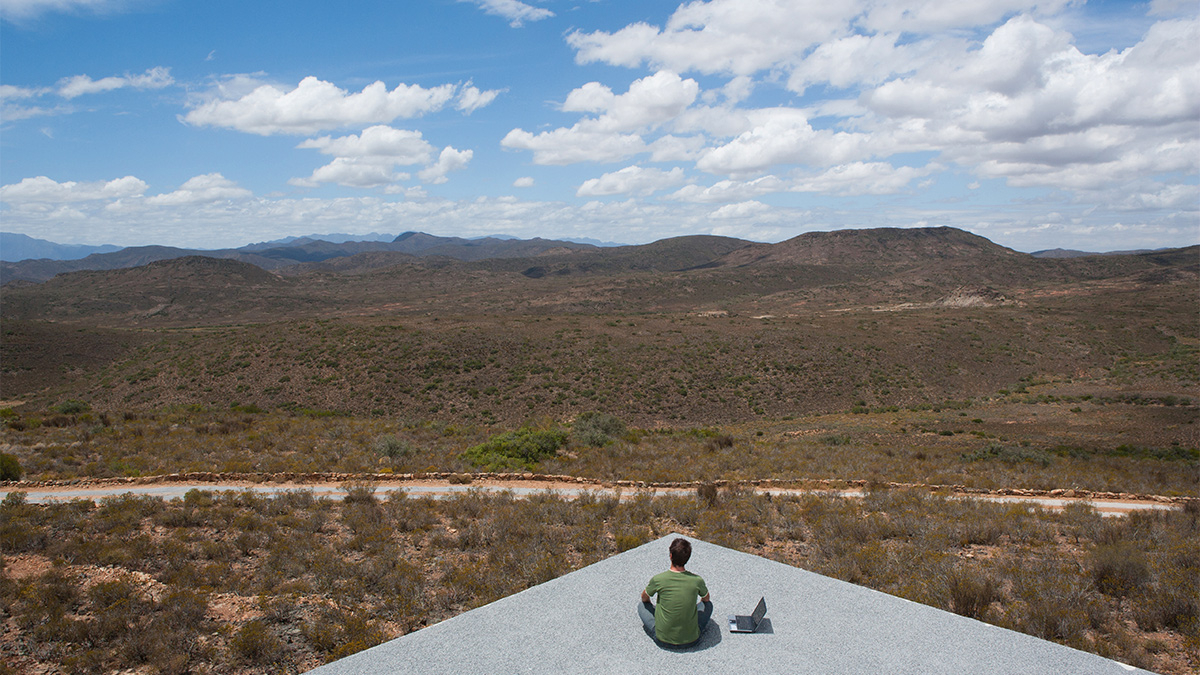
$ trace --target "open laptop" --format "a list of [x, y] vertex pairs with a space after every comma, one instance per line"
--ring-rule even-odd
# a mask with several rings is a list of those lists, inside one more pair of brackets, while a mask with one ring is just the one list
[[740, 615], [728, 615], [729, 629], [731, 633], [751, 633], [757, 630], [765, 615], [767, 610], [765, 601], [765, 597], [759, 599], [759, 602], [750, 616]]

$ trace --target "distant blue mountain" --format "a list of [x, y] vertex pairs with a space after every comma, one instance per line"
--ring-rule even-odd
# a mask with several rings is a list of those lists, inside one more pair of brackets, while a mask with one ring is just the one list
[[121, 250], [122, 246], [104, 245], [97, 246], [60, 244], [16, 233], [0, 232], [0, 261], [15, 262], [32, 259], [69, 260], [82, 259], [94, 253], [107, 253]]

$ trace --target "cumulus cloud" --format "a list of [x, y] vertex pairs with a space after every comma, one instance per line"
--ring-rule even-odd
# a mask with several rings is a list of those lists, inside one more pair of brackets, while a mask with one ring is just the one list
[[676, 167], [668, 171], [652, 168], [645, 168], [637, 166], [631, 166], [585, 181], [577, 190], [577, 196], [604, 196], [620, 194], [633, 194], [643, 196], [649, 195], [657, 191], [678, 186], [685, 182], [684, 172], [682, 168]]
[[518, 28], [523, 26], [525, 21], [537, 21], [556, 16], [553, 12], [544, 8], [535, 7], [518, 0], [460, 0], [466, 2], [470, 2], [476, 5], [488, 14], [501, 17], [508, 20], [511, 27]]
[[458, 87], [450, 84], [430, 88], [400, 84], [390, 91], [382, 81], [372, 83], [359, 92], [348, 92], [329, 82], [310, 76], [303, 79], [296, 88], [286, 91], [276, 85], [264, 84], [237, 98], [209, 100], [198, 104], [182, 118], [187, 124], [228, 128], [261, 135], [284, 134], [306, 134], [353, 125], [386, 124], [398, 118], [412, 118], [439, 110], [452, 100]]
[[316, 187], [323, 183], [333, 183], [347, 187], [368, 188], [384, 186], [410, 178], [410, 174], [396, 171], [395, 163], [384, 158], [362, 157], [336, 157], [328, 164], [314, 170], [309, 178], [291, 178], [288, 183], [300, 187]]
[[377, 125], [366, 128], [360, 135], [351, 135], [335, 138], [324, 136], [303, 141], [296, 148], [315, 149], [324, 154], [350, 158], [375, 157], [389, 158], [394, 164], [421, 164], [429, 162], [435, 147], [427, 142], [419, 131], [395, 129], [384, 125]]
[[427, 183], [434, 184], [439, 184], [447, 182], [446, 174], [450, 172], [465, 169], [473, 156], [473, 150], [460, 150], [447, 146], [440, 154], [437, 162], [418, 172], [418, 176]]
[[522, 188], [529, 188], [535, 186], [535, 180], [531, 177], [526, 176], [517, 178], [513, 183], [513, 187]]
[[302, 187], [315, 187], [322, 183], [334, 183], [348, 187], [369, 188], [384, 186], [397, 189], [394, 183], [411, 178], [411, 174], [395, 170], [398, 165], [428, 165], [417, 174], [426, 182], [436, 184], [446, 182], [446, 172], [464, 168], [474, 154], [471, 150], [459, 151], [448, 146], [434, 159], [435, 147], [423, 138], [420, 131], [395, 129], [384, 125], [375, 125], [364, 130], [361, 134], [336, 137], [324, 136], [303, 141], [296, 147], [304, 149], [315, 149], [323, 154], [335, 156], [330, 163], [317, 169], [307, 178], [293, 178], [288, 183]]
[[749, 75], [792, 60], [809, 48], [844, 31], [859, 11], [853, 3], [827, 2], [782, 3], [771, 0], [713, 0], [709, 2], [693, 2], [680, 5], [662, 28], [643, 23], [636, 23], [614, 32], [598, 31], [587, 33], [576, 31], [568, 35], [567, 41], [576, 51], [576, 61], [582, 64], [599, 62], [617, 66], [635, 67], [644, 64], [677, 72], [696, 71], [709, 74]]
[[139, 75], [113, 76], [95, 80], [86, 75], [77, 75], [63, 79], [58, 82], [57, 91], [58, 95], [69, 100], [82, 95], [99, 93], [129, 87], [139, 89], [160, 89], [174, 84], [174, 80], [170, 73], [170, 69], [163, 67], [154, 67]]
[[756, 111], [750, 117], [753, 127], [725, 144], [709, 149], [697, 162], [697, 168], [714, 174], [741, 175], [757, 173], [781, 164], [827, 165], [863, 159], [881, 151], [880, 144], [867, 134], [813, 129], [804, 111], [790, 108], [779, 108]]
[[595, 117], [586, 118], [569, 128], [560, 128], [534, 135], [522, 129], [512, 129], [500, 143], [508, 149], [529, 150], [534, 153], [534, 162], [540, 164], [565, 164], [585, 161], [604, 162], [620, 160], [645, 151], [647, 145], [638, 132], [654, 128], [676, 117], [695, 100], [699, 92], [699, 85], [692, 79], [684, 79], [675, 73], [661, 71], [653, 75], [634, 81], [625, 94], [615, 94], [607, 87], [596, 82], [586, 84], [569, 93], [562, 107], [564, 111], [601, 113]]
[[1096, 55], [1081, 54], [1070, 42], [1070, 37], [1026, 16], [1017, 16], [997, 28], [976, 51], [965, 51], [957, 58], [922, 69], [908, 77], [892, 80], [863, 95], [861, 100], [875, 116], [875, 131], [913, 149], [938, 149], [944, 158], [969, 167], [983, 177], [1005, 177], [1014, 186], [1040, 185], [1073, 189], [1095, 189], [1109, 182], [1175, 171], [1195, 172], [1200, 166], [1200, 155], [1194, 149], [1200, 137], [1194, 121], [1200, 116], [1200, 72], [1195, 67], [1200, 55], [1200, 19], [1162, 21], [1151, 27], [1141, 42], [1125, 50]]
[[247, 198], [253, 195], [250, 191], [225, 178], [219, 173], [210, 173], [196, 176], [188, 180], [178, 189], [172, 192], [152, 196], [145, 199], [146, 204], [173, 206], [192, 205]]
[[18, 183], [0, 187], [0, 201], [12, 204], [42, 203], [47, 204], [79, 202], [116, 199], [141, 195], [148, 187], [145, 182], [133, 176], [128, 176], [105, 182], [78, 182], [70, 181], [59, 183], [45, 176], [24, 179]]
[[[909, 57], [922, 51], [896, 48], [896, 35], [919, 36], [930, 32], [990, 25], [1010, 15], [1034, 11], [1054, 15], [1073, 0], [982, 0], [966, 3], [947, 0], [850, 0], [842, 2], [815, 0], [780, 2], [773, 0], [711, 0], [682, 3], [662, 27], [637, 22], [616, 31], [572, 32], [566, 37], [579, 63], [602, 63], [628, 67], [647, 66], [683, 72], [748, 76], [761, 71], [791, 72], [812, 58], [808, 71], [834, 68], [842, 71], [841, 81], [859, 81], [853, 73], [859, 67], [876, 78], [888, 72], [904, 72]], [[857, 60], [839, 64], [830, 60], [841, 55], [854, 55]]]

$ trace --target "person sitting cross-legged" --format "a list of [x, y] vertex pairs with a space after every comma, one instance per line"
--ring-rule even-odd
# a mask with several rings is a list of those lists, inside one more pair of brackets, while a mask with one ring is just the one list
[[[691, 556], [691, 545], [686, 539], [676, 538], [669, 546], [670, 570], [654, 575], [641, 595], [637, 610], [647, 633], [666, 646], [677, 647], [686, 647], [699, 641], [701, 632], [711, 618], [713, 607], [706, 584], [700, 576], [687, 571], [685, 567]], [[657, 604], [651, 603], [651, 597], [657, 595]]]

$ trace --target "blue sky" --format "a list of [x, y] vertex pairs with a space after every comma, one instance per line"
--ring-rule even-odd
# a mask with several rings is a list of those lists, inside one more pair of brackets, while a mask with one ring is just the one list
[[852, 227], [945, 225], [963, 228], [1019, 250], [1156, 248], [1200, 243], [1200, 17], [1193, 1], [1079, 2], [1072, 0], [698, 0], [691, 3], [599, 0], [426, 0], [400, 3], [248, 2], [157, 0], [0, 0], [0, 229], [64, 243], [223, 247], [310, 233], [399, 233], [411, 230], [458, 236], [501, 234], [641, 243], [685, 234], [714, 234], [775, 242], [809, 231]]

